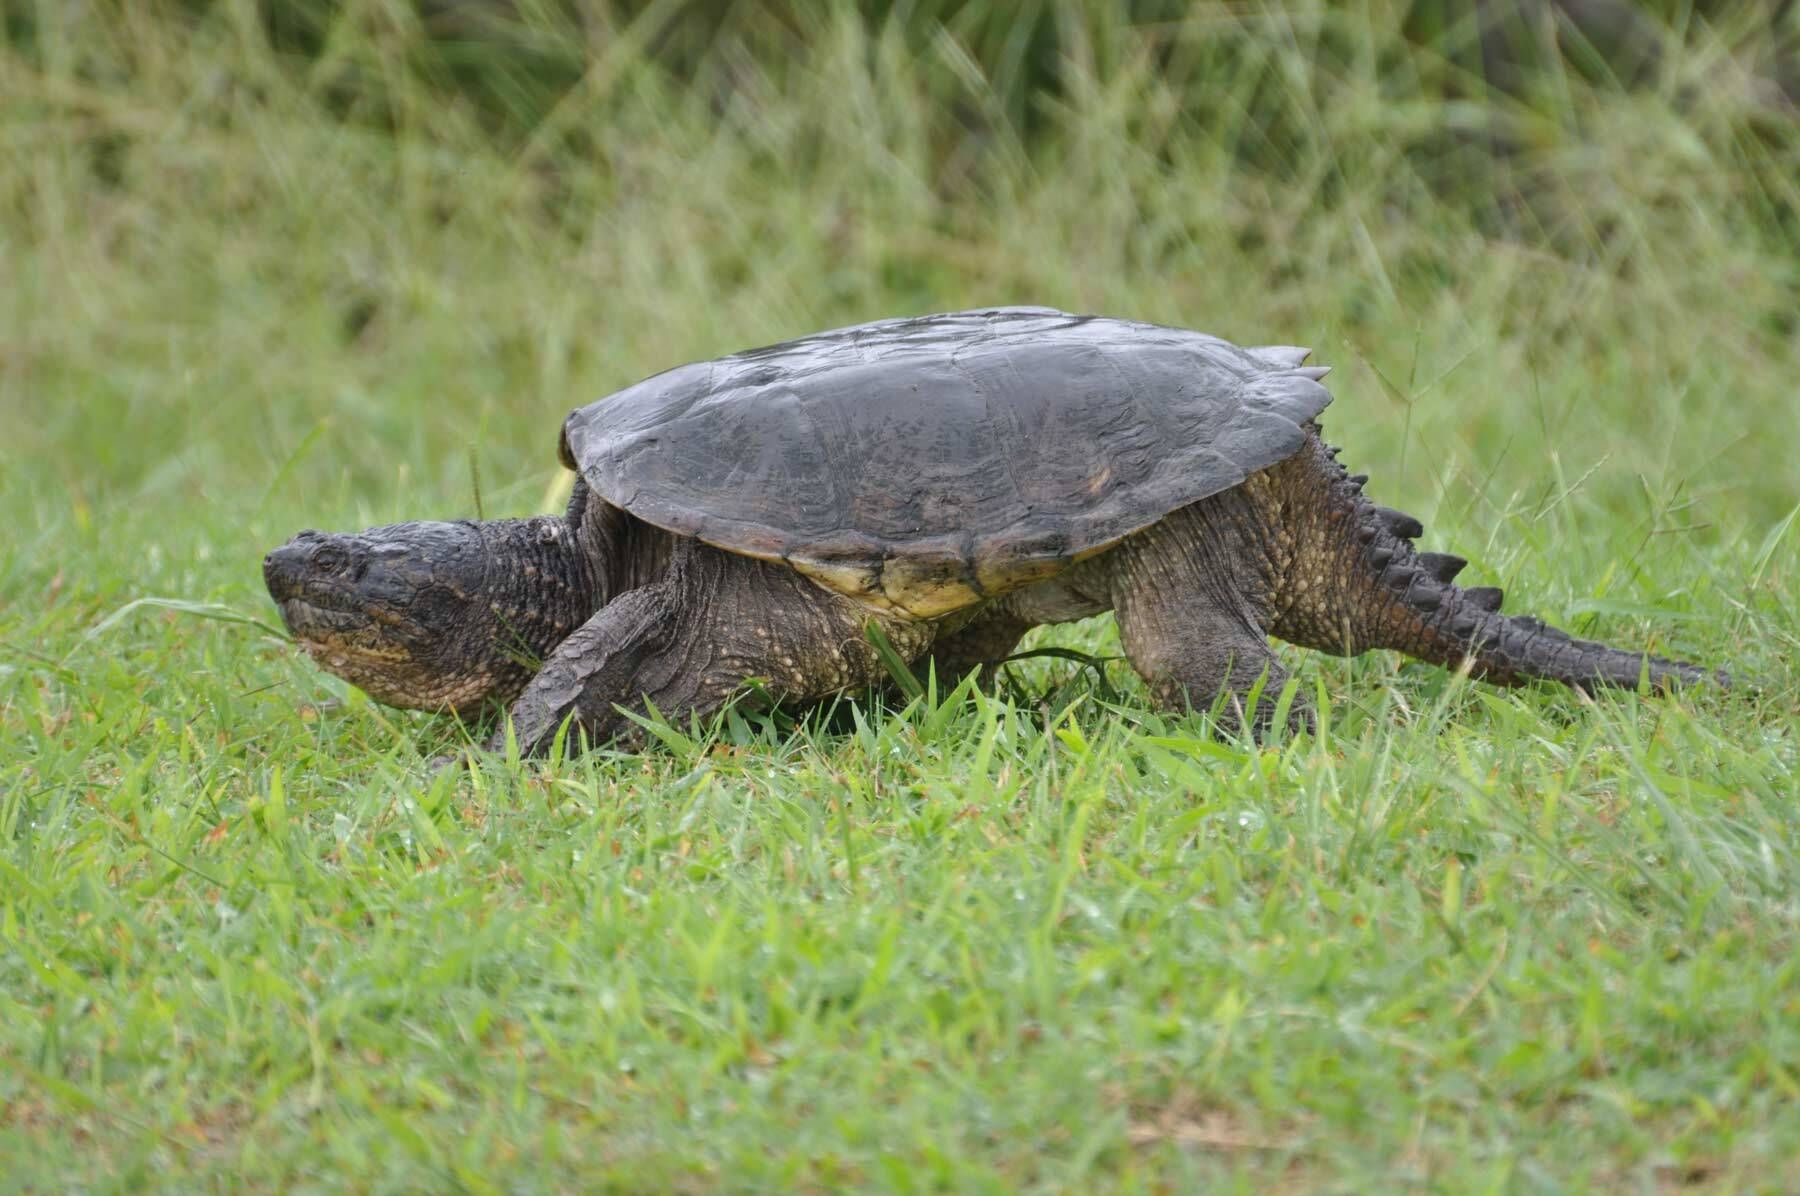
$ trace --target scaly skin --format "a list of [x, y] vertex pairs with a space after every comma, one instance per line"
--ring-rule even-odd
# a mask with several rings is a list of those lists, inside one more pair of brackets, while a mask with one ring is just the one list
[[[1191, 505], [1050, 578], [933, 622], [869, 609], [779, 563], [750, 559], [660, 531], [589, 495], [579, 483], [566, 517], [469, 523], [410, 523], [337, 537], [306, 531], [265, 560], [265, 575], [290, 629], [320, 664], [390, 705], [468, 713], [488, 703], [509, 703], [520, 744], [540, 752], [570, 718], [596, 743], [633, 729], [620, 710], [654, 707], [678, 723], [716, 711], [752, 678], [779, 701], [812, 701], [880, 679], [884, 670], [865, 633], [872, 620], [909, 662], [931, 656], [941, 677], [995, 668], [1030, 627], [1115, 610], [1126, 653], [1160, 707], [1214, 706], [1227, 728], [1241, 721], [1253, 686], [1276, 692], [1284, 677], [1268, 636], [1341, 655], [1388, 647], [1504, 685], [1548, 678], [1580, 689], [1727, 681], [1725, 674], [1576, 639], [1531, 618], [1498, 613], [1499, 592], [1455, 586], [1459, 558], [1413, 550], [1417, 521], [1369, 502], [1310, 425], [1302, 450], [1231, 489]], [[1252, 729], [1263, 727], [1271, 702], [1260, 706]], [[1301, 705], [1290, 717], [1300, 727], [1311, 718]]]

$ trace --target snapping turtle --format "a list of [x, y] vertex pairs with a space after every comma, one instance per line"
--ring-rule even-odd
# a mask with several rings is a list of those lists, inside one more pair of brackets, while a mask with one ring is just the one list
[[872, 322], [668, 371], [571, 413], [561, 429], [560, 459], [578, 474], [565, 516], [402, 524], [344, 535], [303, 532], [264, 560], [266, 583], [291, 631], [321, 665], [390, 705], [468, 713], [490, 702], [509, 703], [519, 744], [541, 751], [568, 719], [597, 742], [631, 728], [622, 711], [653, 706], [676, 720], [717, 710], [753, 678], [779, 699], [804, 702], [877, 680], [883, 671], [869, 622], [910, 662], [933, 661], [941, 677], [997, 666], [1030, 627], [1115, 611], [1125, 652], [1160, 706], [1214, 706], [1222, 723], [1236, 725], [1259, 678], [1272, 695], [1284, 677], [1268, 636], [1341, 655], [1386, 647], [1506, 685], [1545, 677], [1574, 687], [1668, 685], [1708, 677], [1701, 668], [1575, 639], [1532, 618], [1501, 614], [1499, 590], [1455, 586], [1461, 558], [1412, 548], [1420, 523], [1369, 501], [1320, 438], [1316, 417], [1331, 399], [1299, 347], [1244, 348], [1192, 331], [1037, 308], [1006, 308]]

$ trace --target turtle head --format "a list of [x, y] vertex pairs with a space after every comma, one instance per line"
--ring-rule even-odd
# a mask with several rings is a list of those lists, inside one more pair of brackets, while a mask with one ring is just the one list
[[532, 581], [559, 573], [552, 561], [542, 560], [546, 547], [568, 553], [566, 528], [560, 520], [535, 519], [486, 522], [409, 522], [344, 535], [305, 530], [266, 556], [263, 565], [265, 582], [289, 630], [319, 666], [361, 688], [380, 703], [407, 708], [473, 713], [489, 701], [511, 701], [535, 672], [538, 663], [571, 628], [551, 610], [559, 587], [533, 588]]

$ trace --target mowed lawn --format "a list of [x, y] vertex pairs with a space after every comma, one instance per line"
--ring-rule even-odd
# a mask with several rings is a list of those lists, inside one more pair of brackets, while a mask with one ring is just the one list
[[[1439, 104], [1395, 81], [1394, 44], [1316, 71], [1305, 31], [1267, 43], [1276, 78], [1222, 75], [1202, 105], [1126, 48], [1098, 48], [1016, 134], [949, 42], [919, 57], [892, 37], [832, 23], [787, 62], [733, 65], [733, 91], [684, 87], [621, 54], [602, 58], [537, 136], [508, 139], [404, 74], [406, 22], [355, 24], [315, 70], [276, 54], [228, 6], [191, 29], [133, 13], [0, 54], [0, 1190], [1800, 1191], [1800, 732], [1793, 661], [1800, 639], [1799, 137], [1720, 42], [1668, 56], [1669, 85], [1633, 93], [1568, 76], [1549, 98]], [[1285, 656], [1323, 715], [1318, 735], [1257, 747], [1154, 712], [1123, 662], [1028, 661], [990, 698], [946, 678], [916, 702], [854, 700], [801, 724], [748, 715], [663, 729], [653, 750], [429, 772], [467, 734], [448, 720], [373, 706], [285, 643], [259, 577], [261, 555], [299, 528], [556, 511], [568, 493], [554, 438], [565, 411], [664, 367], [859, 319], [1021, 301], [1195, 326], [1245, 343], [1308, 343], [1333, 370], [1326, 428], [1377, 498], [1424, 519], [1423, 545], [1469, 557], [1467, 579], [1580, 634], [1730, 668], [1741, 684], [1662, 698], [1492, 688], [1390, 657]], [[1279, 171], [1244, 156], [1269, 105], [1297, 139]], [[1117, 642], [1106, 617], [1032, 640], [1110, 656]], [[1468, 161], [1521, 185], [1487, 206], [1453, 185]], [[387, 98], [373, 114], [342, 99], [358, 78]]]

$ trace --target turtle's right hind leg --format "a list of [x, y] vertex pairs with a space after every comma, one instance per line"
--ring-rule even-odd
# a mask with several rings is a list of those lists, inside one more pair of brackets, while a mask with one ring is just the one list
[[[1270, 646], [1262, 625], [1267, 615], [1261, 571], [1244, 567], [1255, 557], [1249, 507], [1240, 493], [1228, 492], [1206, 499], [1125, 540], [1108, 556], [1113, 604], [1124, 651], [1161, 708], [1206, 710], [1217, 704], [1216, 725], [1229, 734], [1243, 726], [1247, 714], [1253, 735], [1268, 731], [1287, 675]], [[1312, 728], [1312, 714], [1304, 701], [1296, 700], [1289, 710], [1288, 729], [1293, 732]], [[1252, 714], [1249, 700], [1260, 684], [1260, 697]]]

